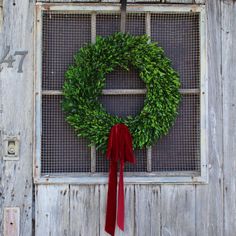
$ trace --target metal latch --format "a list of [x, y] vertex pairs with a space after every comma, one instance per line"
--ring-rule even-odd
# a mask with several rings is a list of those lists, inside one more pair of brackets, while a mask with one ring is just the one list
[[7, 160], [19, 160], [19, 138], [16, 136], [8, 136], [4, 138], [4, 158], [2, 159]]

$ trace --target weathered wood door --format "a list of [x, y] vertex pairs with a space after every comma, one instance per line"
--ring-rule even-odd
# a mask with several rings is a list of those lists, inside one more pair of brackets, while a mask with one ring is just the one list
[[[75, 5], [67, 4], [44, 4], [36, 6], [36, 87], [35, 94], [36, 128], [35, 132], [36, 158], [35, 178], [36, 186], [36, 235], [106, 235], [104, 229], [106, 205], [108, 164], [103, 155], [93, 147], [89, 148], [86, 140], [76, 137], [65, 121], [60, 105], [62, 97], [61, 88], [63, 84], [65, 70], [72, 61], [73, 55], [77, 49], [89, 42], [95, 42], [96, 35], [107, 36], [119, 30], [120, 18], [120, 7], [113, 4], [79, 4]], [[180, 113], [175, 125], [167, 138], [147, 149], [135, 151], [137, 162], [136, 166], [126, 166], [125, 193], [126, 210], [125, 233], [120, 232], [117, 228], [117, 235], [150, 235], [157, 236], [163, 234], [190, 235], [194, 234], [196, 229], [195, 219], [196, 191], [195, 184], [205, 184], [207, 180], [207, 127], [206, 123], [207, 115], [206, 42], [206, 30], [205, 7], [201, 5], [181, 6], [168, 6], [142, 5], [127, 6], [127, 31], [136, 35], [148, 33], [153, 40], [157, 41], [162, 45], [180, 73], [182, 86], [181, 90], [182, 98]], [[129, 72], [125, 72], [119, 69], [108, 75], [101, 102], [111, 114], [115, 114], [120, 116], [135, 115], [143, 105], [142, 101], [146, 92], [145, 85], [139, 78], [135, 70], [131, 68]], [[184, 184], [189, 185], [166, 185], [167, 183]], [[181, 143], [176, 142], [179, 137]], [[183, 64], [186, 59], [188, 64]], [[182, 227], [183, 222], [187, 227]]]
[[[0, 235], [11, 236], [82, 235], [106, 235], [104, 231], [107, 185], [107, 176], [91, 172], [80, 176], [65, 171], [59, 175], [42, 175], [42, 168], [63, 168], [56, 162], [40, 162], [42, 147], [37, 145], [38, 130], [41, 130], [41, 117], [37, 115], [42, 96], [52, 96], [46, 92], [42, 93], [42, 89], [37, 79], [42, 78], [43, 69], [39, 67], [42, 41], [36, 34], [44, 28], [40, 19], [36, 13], [36, 1], [30, 0], [15, 1], [3, 0], [0, 4], [0, 140], [1, 154], [0, 169], [1, 173], [0, 188]], [[236, 50], [235, 46], [236, 28], [235, 14], [236, 6], [233, 0], [206, 1], [202, 0], [166, 0], [156, 5], [162, 8], [168, 7], [187, 9], [191, 8], [196, 9], [202, 4], [206, 6], [207, 45], [206, 58], [208, 87], [207, 126], [208, 153], [205, 165], [209, 172], [202, 180], [202, 174], [195, 177], [190, 177], [189, 173], [178, 175], [160, 175], [150, 174], [144, 177], [137, 173], [134, 175], [127, 173], [125, 192], [126, 216], [125, 233], [118, 231], [116, 235], [141, 236], [157, 235], [170, 236], [231, 236], [235, 235], [236, 227], [235, 217], [236, 213], [235, 198], [235, 169], [234, 160], [236, 152], [234, 142], [236, 133], [235, 126], [235, 102], [236, 80], [235, 76]], [[94, 160], [88, 163], [83, 164], [83, 169], [89, 169], [94, 171]], [[68, 8], [73, 14], [73, 7], [80, 4], [67, 3]], [[79, 166], [73, 157], [70, 167]], [[145, 17], [144, 30], [147, 25], [149, 16]], [[68, 1], [42, 1], [37, 2], [70, 2]], [[87, 151], [94, 157], [94, 149]], [[35, 200], [33, 196], [33, 184], [35, 184]], [[96, 35], [93, 27], [91, 35]], [[91, 19], [95, 20], [93, 11]], [[101, 6], [101, 4], [86, 4], [93, 5]], [[208, 175], [208, 182], [204, 181]], [[152, 11], [152, 5], [148, 12]], [[14, 146], [13, 150], [8, 149]]]

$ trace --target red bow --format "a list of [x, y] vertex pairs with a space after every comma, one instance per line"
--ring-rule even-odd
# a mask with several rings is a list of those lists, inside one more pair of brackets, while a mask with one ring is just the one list
[[108, 187], [107, 203], [106, 218], [105, 231], [111, 235], [114, 236], [115, 232], [116, 216], [116, 209], [117, 187], [117, 162], [120, 161], [120, 174], [119, 181], [118, 200], [117, 223], [120, 229], [124, 232], [124, 180], [123, 182], [124, 163], [127, 161], [131, 163], [135, 163], [135, 157], [133, 153], [132, 143], [132, 139], [131, 135], [127, 126], [123, 124], [115, 124], [111, 129], [109, 137], [107, 151], [106, 155], [110, 162], [109, 180]]

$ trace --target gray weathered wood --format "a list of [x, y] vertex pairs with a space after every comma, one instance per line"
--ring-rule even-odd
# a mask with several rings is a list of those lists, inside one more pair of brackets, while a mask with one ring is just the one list
[[[20, 57], [15, 57], [16, 60], [13, 64], [13, 68], [7, 68], [7, 64], [2, 64], [2, 70], [0, 73], [0, 132], [1, 136], [13, 136], [19, 135], [20, 139], [20, 159], [15, 161], [3, 161], [2, 156], [2, 148], [0, 151], [0, 174], [1, 178], [0, 185], [0, 204], [1, 208], [0, 215], [0, 235], [3, 235], [3, 207], [20, 207], [20, 235], [28, 236], [32, 236], [32, 146], [33, 114], [33, 81], [34, 75], [33, 68], [33, 13], [34, 11], [33, 2], [28, 0], [16, 1], [15, 5], [10, 1], [4, 0], [3, 3], [4, 20], [0, 37], [0, 57], [1, 59], [8, 45], [10, 47], [10, 55], [14, 55], [15, 51], [28, 50], [28, 53], [24, 61], [23, 68], [23, 73], [17, 73]], [[2, 144], [2, 137], [0, 137], [0, 140]]]
[[206, 0], [195, 0], [195, 3], [198, 4], [205, 4], [206, 2]]
[[223, 235], [229, 236], [230, 235], [235, 235], [236, 231], [236, 162], [236, 66], [235, 68], [236, 62], [236, 2], [232, 0], [228, 0], [226, 1], [222, 1], [221, 5], [222, 17], [222, 64], [223, 86], [223, 125], [224, 129], [223, 133], [224, 147], [223, 152], [224, 150], [224, 230]]
[[3, 16], [3, 0], [0, 0], [0, 33], [2, 30]]
[[96, 42], [96, 13], [92, 13], [91, 16], [91, 42], [94, 43]]
[[36, 208], [35, 206], [36, 214], [36, 236], [65, 236], [70, 235], [69, 218], [69, 210], [70, 212], [69, 203], [69, 195], [70, 197], [69, 185], [40, 185], [36, 187]]
[[[125, 185], [125, 229], [123, 233], [117, 226], [116, 229], [116, 233], [114, 233], [118, 236], [128, 236], [135, 235], [134, 232], [135, 227], [134, 218], [134, 191], [134, 186], [132, 185]], [[101, 185], [100, 188], [100, 236], [108, 236], [108, 234], [104, 231], [105, 223], [106, 206], [107, 196], [107, 185]]]
[[[220, 70], [221, 64], [221, 34], [220, 30], [221, 24], [221, 19], [219, 3], [209, 1], [207, 6], [208, 8], [208, 58], [209, 70], [208, 76], [209, 86], [209, 119], [208, 117], [209, 126], [209, 186], [197, 186], [196, 193], [197, 204], [196, 205], [196, 231], [197, 235], [204, 235], [209, 233], [209, 235], [222, 235], [223, 211], [222, 186], [223, 182], [222, 173], [222, 125], [222, 93], [221, 74]], [[214, 199], [211, 198], [215, 195]]]
[[[161, 235], [180, 235], [213, 236], [234, 235], [236, 230], [235, 221], [236, 210], [235, 197], [235, 160], [236, 152], [234, 143], [236, 131], [235, 122], [235, 97], [236, 85], [235, 70], [233, 65], [236, 64], [235, 53], [235, 5], [232, 0], [221, 1], [207, 1], [208, 29], [208, 53], [209, 105], [209, 181], [208, 185], [191, 186], [187, 185], [162, 185], [160, 189], [148, 179], [150, 186], [132, 185], [126, 185], [126, 219], [131, 226], [126, 229], [125, 235], [159, 235], [161, 230]], [[32, 110], [33, 73], [32, 64], [33, 60], [32, 49], [32, 16], [33, 8], [29, 1], [22, 1], [20, 6], [13, 6], [11, 1], [5, 1], [5, 8], [4, 33], [0, 34], [0, 55], [8, 43], [12, 50], [26, 49], [30, 50], [24, 65], [24, 71], [22, 75], [17, 73], [15, 68], [4, 68], [0, 75], [0, 117], [1, 135], [20, 135], [20, 160], [15, 162], [0, 161], [0, 172], [2, 179], [0, 188], [1, 194], [1, 199], [0, 203], [1, 209], [8, 206], [20, 206], [20, 235], [31, 235], [31, 195], [32, 185], [31, 181], [32, 149]], [[36, 218], [37, 222], [36, 235], [61, 235], [80, 234], [104, 235], [105, 206], [107, 189], [107, 185], [95, 186], [71, 186], [70, 195], [68, 185], [56, 185], [51, 178], [50, 186], [41, 185], [36, 188], [37, 192]], [[1, 210], [0, 215], [1, 225], [9, 219], [3, 221], [3, 214]], [[86, 222], [92, 222], [92, 229], [88, 228]], [[69, 181], [76, 183], [77, 179], [70, 178]], [[56, 181], [67, 181], [60, 177]], [[181, 179], [175, 178], [175, 182], [179, 183]], [[222, 99], [222, 80], [224, 94]], [[95, 207], [94, 211], [87, 206]], [[196, 0], [197, 4], [204, 1]], [[221, 76], [221, 61], [223, 63]], [[224, 157], [222, 144], [224, 142]], [[147, 220], [151, 224], [144, 224]], [[120, 231], [116, 235], [123, 235]], [[133, 182], [141, 180], [137, 178]]]
[[133, 235], [140, 236], [146, 235], [151, 236], [157, 236], [161, 235], [160, 233], [161, 225], [160, 221], [161, 209], [160, 195], [161, 195], [159, 186], [151, 186], [135, 185], [135, 212], [134, 216], [135, 220], [135, 234]]
[[91, 171], [92, 173], [96, 172], [96, 149], [95, 145], [92, 145], [91, 148]]
[[147, 171], [150, 172], [152, 171], [152, 148], [151, 147], [147, 147]]
[[150, 13], [146, 13], [145, 16], [145, 31], [147, 35], [151, 37], [151, 14]]
[[162, 231], [161, 235], [166, 236], [174, 235], [177, 236], [186, 236], [195, 235], [195, 190], [194, 186], [187, 185], [183, 186], [176, 186], [172, 185], [166, 186], [162, 185], [161, 188], [161, 217]]
[[99, 227], [100, 229], [99, 222], [99, 186], [91, 185], [93, 186], [89, 186], [83, 185], [85, 186], [72, 185], [70, 188], [70, 236], [87, 235], [99, 235]]
[[165, 0], [166, 3], [175, 3], [188, 4], [194, 3], [193, 0]]
[[223, 134], [222, 119], [222, 88], [221, 65], [221, 50], [222, 46], [221, 37], [221, 12], [220, 1], [215, 1], [207, 1], [207, 38], [208, 38], [207, 42], [208, 84], [208, 98], [209, 102], [208, 111], [208, 123], [209, 129], [208, 133], [209, 147], [208, 158], [209, 178], [208, 185], [204, 186], [196, 186], [196, 235], [212, 235], [223, 236], [223, 175], [222, 171], [223, 161], [222, 132]]
[[100, 213], [99, 217], [100, 221], [100, 236], [107, 236], [110, 235], [106, 233], [104, 229], [105, 229], [105, 220], [106, 210], [107, 194], [108, 188], [107, 184], [105, 185], [100, 185]]
[[[122, 95], [139, 94], [146, 94], [147, 90], [148, 89], [104, 89], [103, 91], [102, 89], [102, 94], [105, 95]], [[179, 89], [179, 92], [184, 95], [193, 94], [199, 94], [200, 92], [200, 90], [198, 89]], [[53, 96], [57, 95], [61, 95], [63, 94], [62, 91], [56, 90], [45, 90], [41, 92], [43, 93], [41, 94], [45, 95], [49, 95]]]

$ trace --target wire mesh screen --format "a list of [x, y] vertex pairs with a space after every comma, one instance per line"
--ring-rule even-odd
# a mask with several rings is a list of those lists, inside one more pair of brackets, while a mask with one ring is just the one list
[[[91, 172], [91, 152], [86, 139], [78, 138], [66, 122], [61, 107], [62, 96], [54, 91], [61, 91], [64, 80], [64, 75], [69, 65], [73, 63], [73, 57], [76, 52], [87, 43], [91, 42], [91, 34], [92, 18], [90, 14], [58, 12], [43, 12], [43, 26], [42, 75], [42, 90], [47, 91], [47, 95], [42, 95], [42, 142], [41, 159], [42, 173]], [[166, 54], [172, 61], [172, 65], [180, 74], [182, 89], [199, 89], [200, 80], [199, 13], [151, 13], [150, 23], [151, 38], [164, 48]], [[158, 141], [152, 148], [151, 164], [153, 172], [166, 171], [200, 171], [200, 98], [199, 94], [188, 92], [188, 95], [183, 95], [179, 111], [179, 115], [169, 134]], [[144, 103], [145, 95], [128, 95], [104, 95], [99, 98], [108, 113], [124, 117], [129, 115], [136, 116], [141, 110]], [[107, 75], [105, 89], [145, 89], [145, 84], [140, 79], [136, 70], [132, 66], [128, 72], [117, 67], [113, 72]], [[107, 36], [119, 31], [120, 27], [120, 15], [116, 13], [96, 13], [96, 35]], [[146, 13], [130, 13], [127, 15], [126, 28], [127, 32], [134, 35], [143, 35], [147, 30]], [[147, 150], [135, 150], [137, 165], [126, 165], [125, 172], [147, 172]], [[101, 152], [96, 150], [96, 172], [107, 172], [109, 163]]]
[[91, 15], [87, 14], [63, 14], [43, 13], [43, 51], [42, 58], [43, 62], [42, 71], [42, 90], [61, 90], [62, 86], [64, 82], [64, 74], [69, 64], [73, 64], [73, 57], [76, 52], [83, 46], [87, 43], [91, 41]]
[[195, 95], [187, 95], [182, 97], [182, 101], [180, 105], [179, 114], [175, 123], [168, 135], [160, 139], [157, 144], [152, 147], [152, 171], [187, 171], [200, 170], [200, 108], [200, 104], [199, 97]]
[[90, 149], [88, 146], [88, 141], [82, 138], [77, 138], [72, 128], [66, 123], [65, 118], [61, 110], [61, 104], [62, 96], [46, 96], [48, 95], [42, 97], [42, 137], [41, 146], [42, 166], [41, 164], [42, 173], [49, 173], [72, 172], [90, 172], [91, 168], [90, 167]]
[[151, 14], [151, 36], [153, 41], [159, 42], [159, 45], [165, 49], [165, 54], [171, 59], [173, 67], [180, 73], [181, 87], [184, 89], [199, 88], [200, 80], [200, 51], [199, 36], [200, 38], [199, 29], [199, 13], [183, 13], [178, 15], [174, 14]]

